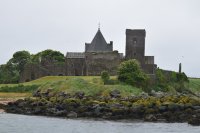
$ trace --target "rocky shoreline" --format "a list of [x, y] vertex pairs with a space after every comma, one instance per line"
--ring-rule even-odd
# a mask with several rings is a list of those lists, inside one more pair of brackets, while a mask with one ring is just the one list
[[0, 98], [0, 113], [4, 113], [6, 111], [4, 110], [5, 108], [8, 104], [8, 103], [16, 101], [16, 99], [10, 98], [11, 99], [7, 98]]
[[121, 97], [120, 92], [116, 91], [112, 91], [109, 96], [85, 96], [83, 92], [78, 92], [72, 95], [61, 92], [57, 93], [53, 95], [48, 92], [43, 93], [39, 92], [34, 93], [35, 97], [18, 100], [14, 102], [10, 102], [6, 105], [2, 107], [6, 112], [11, 113], [31, 115], [56, 116], [55, 117], [80, 118], [97, 118], [109, 120], [119, 120], [123, 119], [132, 120], [141, 120], [153, 122], [187, 122], [192, 125], [196, 126], [200, 126], [200, 101], [198, 97], [187, 95], [182, 94], [174, 95], [166, 95], [168, 94], [160, 95], [154, 95], [150, 96], [144, 93], [142, 95], [138, 96]]

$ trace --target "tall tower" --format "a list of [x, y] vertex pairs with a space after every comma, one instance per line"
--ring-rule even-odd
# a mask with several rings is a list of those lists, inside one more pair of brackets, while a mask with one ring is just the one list
[[125, 58], [128, 59], [136, 59], [142, 64], [144, 64], [145, 52], [145, 41], [146, 31], [143, 29], [135, 29], [137, 30], [126, 29], [126, 49]]

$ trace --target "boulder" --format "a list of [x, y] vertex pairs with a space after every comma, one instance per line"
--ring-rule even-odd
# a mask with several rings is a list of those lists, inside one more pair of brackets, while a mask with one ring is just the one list
[[52, 90], [52, 88], [47, 89], [45, 92], [43, 92], [40, 94], [44, 97], [50, 97], [49, 94]]
[[152, 90], [150, 94], [150, 95], [155, 97], [160, 98], [166, 95], [165, 94], [165, 93], [160, 91], [156, 92], [155, 90]]
[[193, 106], [191, 107], [195, 110], [200, 110], [200, 106]]
[[77, 118], [77, 116], [78, 116], [76, 112], [72, 111], [68, 113], [67, 116], [69, 118]]
[[58, 95], [58, 97], [70, 98], [71, 97], [69, 93], [61, 92], [59, 92]]
[[0, 103], [0, 109], [2, 109], [6, 106], [5, 105]]
[[41, 93], [40, 90], [37, 90], [32, 93], [33, 97], [41, 97]]
[[176, 111], [180, 109], [178, 104], [174, 103], [172, 103], [168, 105], [168, 110], [172, 111]]
[[110, 92], [110, 96], [113, 98], [117, 98], [121, 97], [120, 92], [119, 90], [114, 90]]
[[76, 98], [83, 99], [85, 95], [86, 94], [82, 91], [78, 92], [76, 92], [74, 96]]
[[56, 110], [58, 111], [54, 112], [54, 115], [57, 116], [64, 116], [66, 113], [67, 112], [63, 110], [61, 111]]
[[149, 97], [148, 93], [142, 92], [140, 95], [141, 98], [146, 99]]
[[167, 110], [167, 107], [165, 106], [159, 106], [158, 108], [161, 113], [164, 112], [168, 111]]
[[193, 117], [189, 119], [188, 124], [195, 126], [200, 126], [200, 117], [198, 117], [195, 115], [193, 116], [191, 116]]
[[39, 114], [40, 116], [43, 112], [41, 108], [40, 107], [36, 107], [33, 111], [34, 114]]
[[104, 119], [111, 119], [111, 116], [114, 115], [110, 112], [105, 113], [102, 117]]
[[155, 115], [151, 114], [147, 115], [144, 117], [145, 122], [146, 121], [157, 121], [157, 119]]

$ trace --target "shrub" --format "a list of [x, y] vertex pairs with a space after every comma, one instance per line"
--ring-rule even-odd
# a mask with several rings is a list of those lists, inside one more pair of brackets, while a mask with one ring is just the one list
[[101, 78], [103, 81], [105, 85], [108, 81], [109, 81], [110, 77], [109, 73], [106, 71], [102, 71], [101, 74]]
[[181, 73], [177, 73], [177, 78], [178, 82], [189, 82], [189, 80], [185, 73], [183, 72]]
[[148, 76], [144, 73], [140, 67], [140, 65], [138, 61], [134, 59], [126, 61], [125, 61], [121, 63], [118, 69], [118, 80], [125, 83], [135, 86], [140, 87], [146, 87], [147, 85]]

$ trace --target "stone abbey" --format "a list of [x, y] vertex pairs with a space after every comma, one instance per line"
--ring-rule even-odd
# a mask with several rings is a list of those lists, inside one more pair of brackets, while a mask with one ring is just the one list
[[96, 76], [101, 74], [101, 72], [105, 70], [109, 72], [110, 75], [117, 75], [117, 69], [120, 63], [125, 60], [132, 59], [137, 59], [140, 63], [142, 69], [148, 74], [154, 75], [156, 67], [157, 67], [154, 63], [154, 56], [145, 56], [145, 43], [146, 31], [143, 29], [126, 29], [126, 45], [125, 56], [117, 51], [113, 49], [113, 42], [107, 43], [101, 32], [100, 27], [96, 34], [91, 43], [85, 43], [85, 52], [67, 52], [65, 59], [65, 64], [56, 64], [51, 61], [40, 62], [42, 63], [40, 65], [36, 64], [35, 65], [31, 64], [27, 65], [24, 69], [20, 76], [20, 82], [24, 82], [33, 80], [41, 77], [48, 76]]

